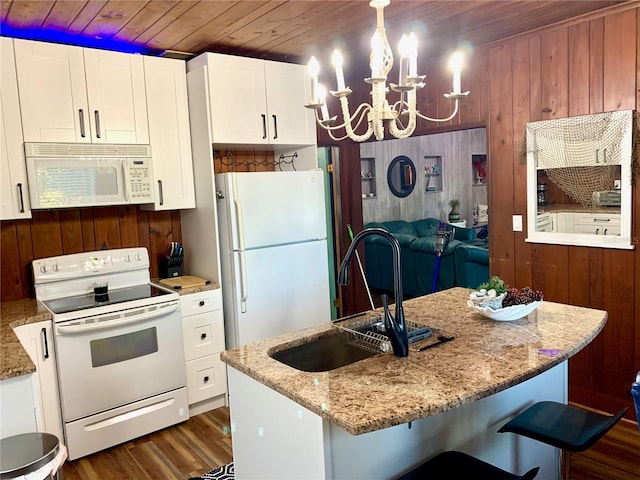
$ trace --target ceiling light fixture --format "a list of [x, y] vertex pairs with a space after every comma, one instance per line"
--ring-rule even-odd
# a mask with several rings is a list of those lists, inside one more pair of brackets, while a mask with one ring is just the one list
[[[364, 80], [371, 85], [372, 104], [362, 103], [351, 116], [347, 96], [353, 92], [350, 88], [345, 86], [342, 64], [342, 56], [338, 50], [334, 51], [332, 59], [336, 73], [337, 90], [329, 92], [339, 100], [344, 122], [336, 126], [337, 116], [329, 117], [326, 101], [326, 90], [318, 81], [320, 66], [314, 56], [310, 60], [308, 66], [311, 83], [311, 100], [304, 106], [316, 110], [317, 123], [328, 132], [332, 139], [339, 140], [349, 138], [357, 142], [367, 141], [374, 133], [376, 140], [384, 140], [386, 123], [388, 130], [394, 138], [407, 138], [415, 131], [417, 117], [434, 122], [443, 122], [451, 120], [458, 112], [459, 100], [466, 97], [470, 92], [461, 92], [461, 73], [464, 56], [459, 52], [453, 54], [449, 63], [453, 73], [452, 92], [443, 95], [455, 103], [453, 113], [448, 117], [440, 119], [428, 117], [420, 113], [416, 107], [417, 90], [424, 87], [424, 75], [417, 75], [417, 38], [412, 32], [409, 36], [403, 34], [399, 44], [400, 62], [398, 84], [389, 83], [391, 90], [400, 94], [400, 99], [391, 106], [386, 97], [388, 89], [386, 85], [387, 77], [393, 65], [393, 54], [386, 36], [384, 24], [384, 7], [390, 4], [390, 0], [370, 0], [369, 5], [377, 10], [377, 27], [372, 39], [370, 59], [371, 77]], [[368, 129], [362, 134], [354, 133], [367, 115]], [[345, 135], [338, 138], [334, 136], [333, 131], [344, 129]]]

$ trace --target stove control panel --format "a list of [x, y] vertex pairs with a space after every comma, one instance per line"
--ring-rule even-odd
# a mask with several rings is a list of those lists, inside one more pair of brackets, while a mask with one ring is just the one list
[[149, 270], [149, 258], [147, 249], [143, 247], [94, 251], [33, 260], [32, 266], [35, 283], [39, 284], [109, 274], [116, 274], [134, 270]]

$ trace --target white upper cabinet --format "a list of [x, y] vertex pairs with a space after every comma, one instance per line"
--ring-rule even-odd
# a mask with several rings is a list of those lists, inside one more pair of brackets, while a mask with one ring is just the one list
[[143, 60], [142, 56], [130, 54], [25, 40], [14, 39], [18, 82], [25, 142], [67, 142], [145, 144], [149, 143]]
[[0, 37], [0, 169], [0, 202], [0, 220], [31, 218], [23, 144], [20, 109], [18, 98], [13, 43], [12, 39], [5, 37]]
[[304, 66], [221, 54], [205, 53], [188, 62], [187, 67], [189, 71], [205, 66], [208, 73], [211, 108], [213, 140], [215, 144], [240, 145], [307, 145], [316, 143], [316, 134], [313, 111], [303, 107], [307, 100], [305, 93], [306, 87]]
[[144, 63], [148, 112], [149, 131], [156, 191], [154, 204], [142, 206], [143, 209], [164, 210], [195, 208], [194, 180], [188, 105], [185, 62], [181, 60], [155, 57], [144, 57]]
[[307, 66], [284, 63], [265, 61], [265, 78], [268, 112], [268, 129], [270, 137], [270, 143], [277, 144], [316, 144], [316, 131], [314, 110], [303, 107], [310, 97], [310, 92], [306, 91], [311, 82], [305, 82]]

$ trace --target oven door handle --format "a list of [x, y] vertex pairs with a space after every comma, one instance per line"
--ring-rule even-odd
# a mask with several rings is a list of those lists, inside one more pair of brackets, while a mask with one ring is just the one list
[[115, 320], [110, 320], [114, 315], [104, 315], [105, 320], [99, 320], [100, 317], [96, 317], [96, 321], [87, 324], [84, 320], [79, 324], [76, 322], [64, 322], [56, 325], [57, 334], [66, 335], [80, 334], [88, 332], [111, 328], [116, 326], [129, 325], [145, 321], [151, 320], [155, 318], [168, 315], [178, 310], [180, 306], [180, 302], [178, 301], [161, 307], [157, 310], [149, 312], [146, 307], [140, 309], [143, 313], [121, 317]]

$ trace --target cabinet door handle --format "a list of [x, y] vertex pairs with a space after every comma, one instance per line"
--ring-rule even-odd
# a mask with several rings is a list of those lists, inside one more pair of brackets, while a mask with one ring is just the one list
[[604, 235], [607, 235], [608, 231], [608, 229], [604, 229]]
[[274, 127], [274, 136], [273, 138], [274, 140], [277, 139], [278, 135], [277, 124], [277, 119], [276, 115], [272, 115]]
[[19, 212], [22, 213], [26, 212], [25, 211], [24, 204], [23, 192], [22, 187], [22, 183], [17, 183], [18, 196], [20, 204]]
[[48, 346], [48, 342], [46, 328], [42, 327], [41, 331], [43, 339], [44, 351], [44, 359], [48, 359], [49, 357]]
[[95, 109], [94, 113], [96, 128], [96, 136], [97, 138], [101, 138], [101, 132], [100, 134], [101, 129], [100, 124], [100, 120], [99, 111]]
[[202, 307], [205, 305], [205, 301], [204, 300], [200, 300], [199, 302], [199, 306]]
[[207, 336], [207, 334], [206, 333], [202, 333], [200, 337], [201, 340], [205, 340]]
[[158, 180], [159, 194], [159, 205], [162, 206], [164, 202], [163, 197], [163, 189], [162, 180]]
[[266, 114], [261, 114], [262, 119], [263, 133], [263, 137], [261, 138], [265, 139], [267, 138], [266, 119]]
[[599, 230], [601, 229], [597, 228], [595, 232], [596, 235], [599, 235]]
[[79, 116], [80, 132], [82, 138], [86, 138], [85, 124], [84, 117], [84, 113], [83, 109], [79, 109], [78, 112]]
[[203, 379], [205, 384], [206, 383], [209, 381], [209, 376], [205, 376]]

